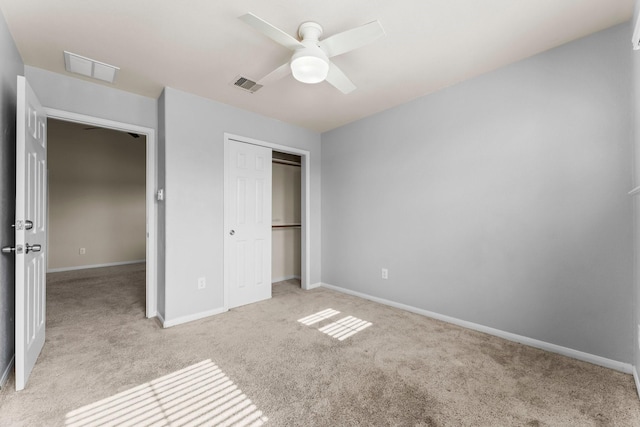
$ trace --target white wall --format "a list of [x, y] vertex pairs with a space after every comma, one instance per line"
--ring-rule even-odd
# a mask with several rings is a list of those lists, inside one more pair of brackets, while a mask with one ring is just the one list
[[[125, 132], [96, 128], [85, 131], [86, 125], [50, 119], [48, 123], [48, 133], [49, 208], [48, 269], [56, 269], [137, 261], [146, 259], [146, 139], [143, 135], [135, 139]], [[85, 248], [85, 254], [79, 254], [79, 248]]]
[[[631, 61], [628, 24], [623, 24], [322, 135], [322, 282], [626, 363], [632, 361], [632, 205], [627, 193], [631, 187]], [[389, 268], [389, 280], [381, 280], [381, 267]]]
[[[170, 324], [223, 309], [223, 264], [224, 132], [310, 151], [311, 165], [311, 283], [320, 282], [320, 134], [171, 88], [165, 88], [163, 106], [164, 116], [158, 120], [164, 124], [164, 137], [160, 143], [165, 151], [165, 180], [166, 190], [165, 211], [166, 255], [164, 317]], [[207, 287], [202, 290], [197, 290], [197, 277], [206, 277]]]
[[[12, 37], [9, 32], [3, 16], [0, 12], [0, 167], [0, 246], [14, 246], [15, 240], [13, 230], [10, 225], [14, 223], [15, 215], [15, 156], [17, 76], [24, 73], [23, 63]], [[14, 277], [14, 256], [0, 255], [0, 388], [8, 377], [10, 365], [14, 352], [15, 325], [14, 320], [15, 306]]]

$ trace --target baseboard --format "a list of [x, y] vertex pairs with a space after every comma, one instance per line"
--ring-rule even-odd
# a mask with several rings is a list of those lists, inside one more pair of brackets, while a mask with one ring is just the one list
[[317, 288], [324, 286], [325, 285], [321, 282], [317, 282], [317, 283], [307, 285], [306, 290], [309, 290]]
[[2, 389], [5, 385], [8, 380], [11, 373], [13, 369], [15, 360], [15, 354], [11, 359], [7, 367], [0, 378], [0, 389]]
[[170, 320], [166, 320], [159, 315], [158, 317], [161, 321], [164, 328], [167, 328], [179, 325], [185, 323], [197, 320], [229, 311], [223, 308], [216, 309], [191, 315], [176, 318]]
[[295, 275], [290, 275], [292, 276], [287, 276], [279, 278], [273, 279], [272, 280], [272, 284], [275, 283], [287, 280], [296, 279], [301, 279], [301, 276]]
[[633, 366], [628, 363], [621, 362], [550, 343], [493, 328], [433, 312], [362, 293], [324, 283], [321, 285], [328, 289], [355, 296], [432, 318], [463, 327], [492, 335], [508, 340], [562, 355], [629, 374], [633, 373]]
[[71, 267], [67, 267], [47, 269], [47, 273], [70, 271], [89, 269], [96, 268], [108, 267], [125, 265], [143, 263], [147, 261], [144, 259], [140, 260], [128, 261], [121, 262], [107, 263], [101, 264], [87, 265]]
[[640, 379], [638, 375], [637, 367], [635, 366], [633, 366], [633, 375], [636, 387], [636, 391], [638, 395], [639, 399], [640, 397]]

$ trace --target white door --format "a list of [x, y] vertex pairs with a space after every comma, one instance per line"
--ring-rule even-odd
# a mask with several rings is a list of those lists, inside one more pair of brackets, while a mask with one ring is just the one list
[[271, 298], [271, 184], [272, 152], [269, 148], [231, 140], [225, 140], [225, 258], [224, 263], [225, 285], [225, 303], [227, 308], [232, 308]]
[[45, 342], [46, 238], [46, 200], [47, 196], [46, 137], [46, 115], [36, 96], [24, 77], [18, 76], [17, 103], [16, 170], [15, 257], [15, 292], [16, 298], [15, 317], [15, 352], [16, 390], [23, 390]]

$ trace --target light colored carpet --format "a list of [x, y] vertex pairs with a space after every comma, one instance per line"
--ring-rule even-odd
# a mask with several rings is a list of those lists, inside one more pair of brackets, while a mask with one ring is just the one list
[[[163, 330], [155, 319], [144, 319], [144, 268], [139, 265], [50, 274], [48, 278], [47, 341], [25, 391], [15, 392], [13, 380], [0, 392], [0, 426], [163, 425], [388, 426], [640, 426], [640, 405], [631, 376], [325, 289], [301, 291], [295, 282], [276, 283], [271, 300], [235, 309], [227, 313]], [[298, 320], [329, 309], [340, 313], [307, 325]]]

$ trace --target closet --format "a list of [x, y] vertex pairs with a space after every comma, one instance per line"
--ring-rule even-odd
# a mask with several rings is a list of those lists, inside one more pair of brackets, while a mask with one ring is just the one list
[[295, 155], [273, 151], [272, 166], [272, 283], [293, 279], [300, 279], [301, 275], [301, 158]]

